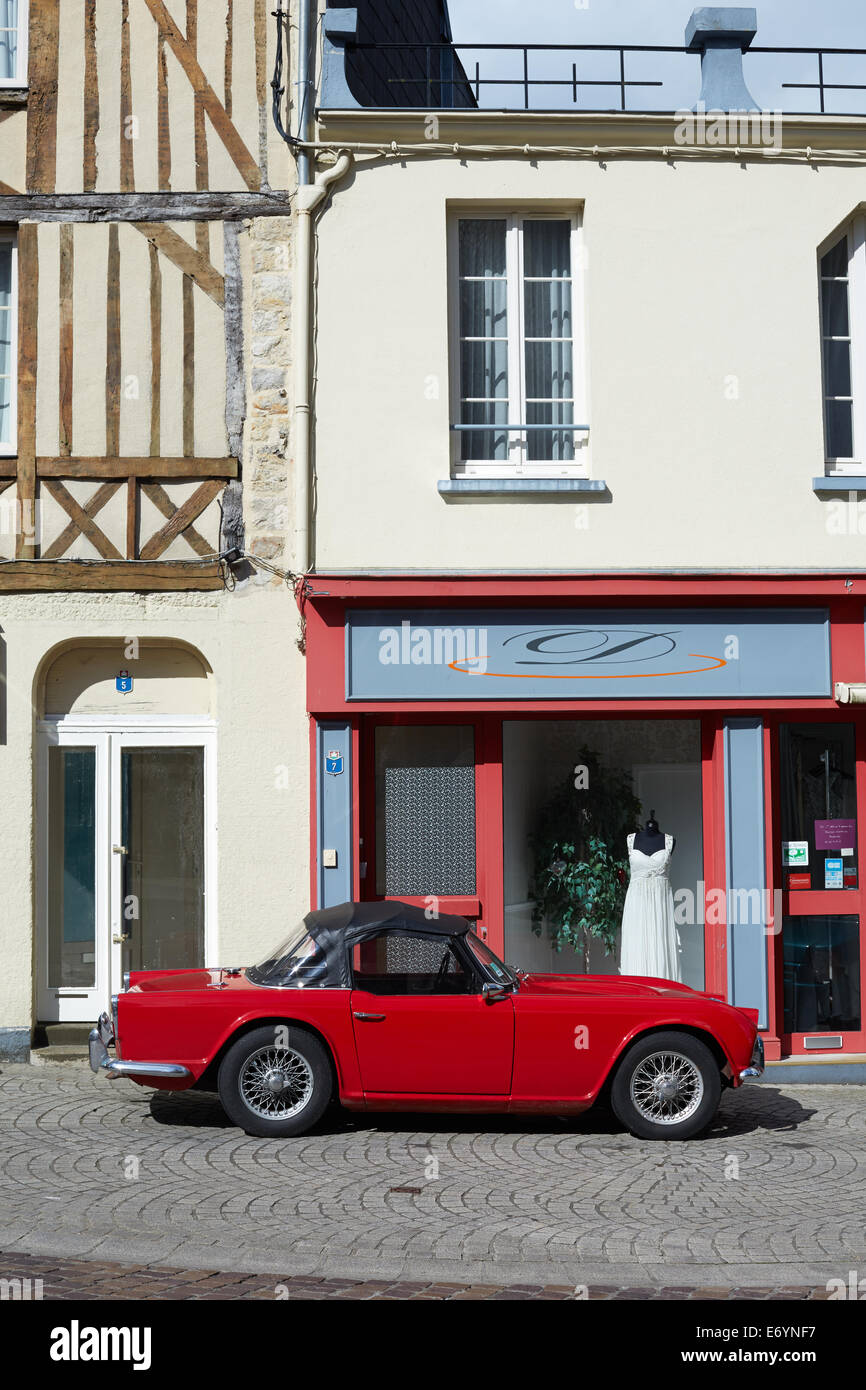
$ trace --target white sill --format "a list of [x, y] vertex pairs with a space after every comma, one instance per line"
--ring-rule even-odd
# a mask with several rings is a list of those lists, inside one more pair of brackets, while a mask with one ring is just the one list
[[581, 476], [547, 478], [519, 476], [496, 477], [489, 475], [485, 477], [458, 477], [440, 481], [436, 486], [442, 497], [505, 496], [565, 496], [606, 494], [608, 490], [605, 481], [601, 479], [591, 479]]

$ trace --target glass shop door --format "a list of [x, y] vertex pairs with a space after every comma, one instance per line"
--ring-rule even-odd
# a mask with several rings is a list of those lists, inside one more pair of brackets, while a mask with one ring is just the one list
[[864, 965], [864, 871], [866, 848], [860, 807], [866, 805], [866, 732], [862, 719], [833, 721], [801, 719], [779, 724], [777, 738], [779, 812], [778, 817], [777, 871], [782, 889], [782, 1052], [808, 1056], [863, 1051], [866, 1046], [862, 996]]

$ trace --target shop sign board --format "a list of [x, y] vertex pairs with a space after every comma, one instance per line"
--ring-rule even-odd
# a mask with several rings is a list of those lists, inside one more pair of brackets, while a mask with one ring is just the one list
[[505, 700], [818, 698], [831, 696], [829, 615], [826, 609], [528, 609], [348, 610], [346, 629], [346, 700]]

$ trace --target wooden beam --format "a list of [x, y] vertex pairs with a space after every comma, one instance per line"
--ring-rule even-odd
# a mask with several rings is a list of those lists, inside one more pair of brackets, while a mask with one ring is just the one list
[[134, 171], [134, 144], [131, 127], [132, 109], [130, 59], [129, 0], [121, 0], [120, 101], [120, 190], [125, 193], [135, 192]]
[[132, 224], [163, 254], [222, 308], [225, 300], [224, 279], [204, 256], [178, 233], [159, 223], [143, 222]]
[[126, 559], [131, 560], [136, 559], [137, 521], [137, 507], [138, 489], [136, 477], [130, 476], [127, 481], [126, 534]]
[[151, 455], [156, 456], [160, 455], [161, 425], [161, 364], [162, 274], [156, 245], [151, 241], [148, 246], [150, 262], [150, 325], [151, 369], [150, 446]]
[[74, 340], [74, 224], [61, 224], [59, 231], [60, 247], [59, 258], [59, 447], [61, 455], [68, 457], [71, 453], [73, 436], [73, 388]]
[[29, 0], [29, 95], [27, 111], [27, 173], [26, 184], [28, 192], [52, 193], [55, 187], [60, 4], [55, 0]]
[[[193, 139], [196, 191], [208, 191], [208, 158], [204, 109], [199, 92], [194, 92]], [[198, 0], [186, 0], [186, 10], [187, 28], [186, 39], [192, 53], [197, 56], [198, 18]], [[206, 253], [201, 234], [201, 229], [197, 223], [196, 230], [197, 248], [202, 255]]]
[[62, 560], [58, 561], [33, 560], [0, 565], [0, 592], [48, 592], [99, 590], [107, 592], [220, 590], [224, 585], [220, 564], [216, 562], [205, 564], [193, 561], [119, 562]]
[[205, 482], [180, 506], [176, 508], [158, 484], [142, 483], [142, 490], [166, 516], [166, 504], [172, 509], [167, 525], [158, 532], [141, 548], [140, 557], [144, 560], [157, 559], [180, 533], [184, 533], [188, 542], [197, 553], [204, 556], [212, 553], [212, 549], [191, 524], [222, 491], [224, 483], [218, 480]]
[[95, 191], [97, 179], [97, 160], [96, 141], [100, 123], [100, 106], [96, 41], [96, 0], [85, 0], [84, 29], [84, 85], [83, 100], [84, 104], [83, 119], [83, 189], [87, 192]]
[[[153, 457], [149, 456], [112, 457], [100, 456], [41, 456], [36, 459], [36, 469], [39, 476], [48, 478], [123, 479], [131, 477], [174, 479], [180, 481], [198, 478], [228, 479], [238, 477], [238, 460], [234, 457], [194, 457], [190, 458], [170, 456]], [[0, 476], [17, 476], [18, 464], [15, 458], [1, 458], [0, 463]]]
[[42, 555], [42, 559], [54, 559], [64, 554], [79, 534], [85, 535], [103, 559], [118, 560], [123, 558], [119, 552], [93, 520], [94, 516], [118, 490], [120, 483], [104, 483], [84, 506], [80, 505], [59, 480], [44, 480], [42, 486], [61, 506], [70, 517], [72, 522]]
[[267, 33], [269, 0], [254, 0], [254, 14], [253, 19], [256, 74], [256, 91], [258, 111], [258, 127], [259, 161], [263, 183], [268, 186], [268, 134], [270, 127], [269, 76], [267, 69]]
[[182, 285], [182, 443], [184, 456], [191, 457], [195, 454], [195, 314], [193, 282], [189, 276], [185, 274]]
[[158, 36], [157, 107], [157, 181], [160, 192], [169, 192], [171, 184], [171, 137], [166, 50], [165, 36], [160, 32]]
[[51, 196], [42, 194], [26, 195], [0, 182], [0, 219], [13, 223], [26, 220], [37, 222], [119, 222], [236, 221], [252, 217], [289, 217], [292, 211], [292, 201], [286, 193], [237, 192], [233, 193], [191, 191], [175, 193], [166, 191], [130, 194], [89, 192]]
[[106, 337], [106, 382], [105, 395], [106, 417], [106, 455], [117, 456], [120, 451], [119, 439], [120, 425], [120, 389], [122, 374], [121, 345], [120, 273], [119, 233], [117, 224], [109, 224], [109, 235], [107, 277]]
[[36, 471], [35, 453], [36, 443], [37, 330], [38, 314], [38, 228], [32, 224], [21, 224], [18, 235], [18, 275], [20, 287], [18, 317], [18, 495], [20, 522], [16, 553], [20, 559], [33, 559], [36, 552], [35, 521]]
[[164, 0], [144, 0], [154, 19], [200, 100], [214, 128], [249, 189], [256, 191], [262, 186], [261, 173], [257, 164], [212, 88], [200, 66], [192, 49], [167, 11]]
[[226, 38], [224, 64], [224, 104], [227, 116], [232, 117], [233, 50], [233, 0], [226, 0]]

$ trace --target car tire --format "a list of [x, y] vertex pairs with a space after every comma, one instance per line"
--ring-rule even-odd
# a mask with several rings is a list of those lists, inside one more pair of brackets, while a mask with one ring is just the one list
[[611, 1089], [611, 1105], [618, 1120], [636, 1137], [651, 1140], [681, 1140], [694, 1137], [706, 1128], [716, 1113], [721, 1093], [721, 1077], [718, 1063], [707, 1045], [689, 1033], [666, 1031], [638, 1039], [627, 1051], [618, 1065]]
[[228, 1117], [248, 1134], [260, 1137], [278, 1138], [302, 1135], [314, 1126], [328, 1106], [334, 1089], [331, 1063], [327, 1050], [320, 1040], [304, 1029], [276, 1024], [257, 1028], [239, 1037], [228, 1049], [219, 1067], [218, 1089], [221, 1102]]

